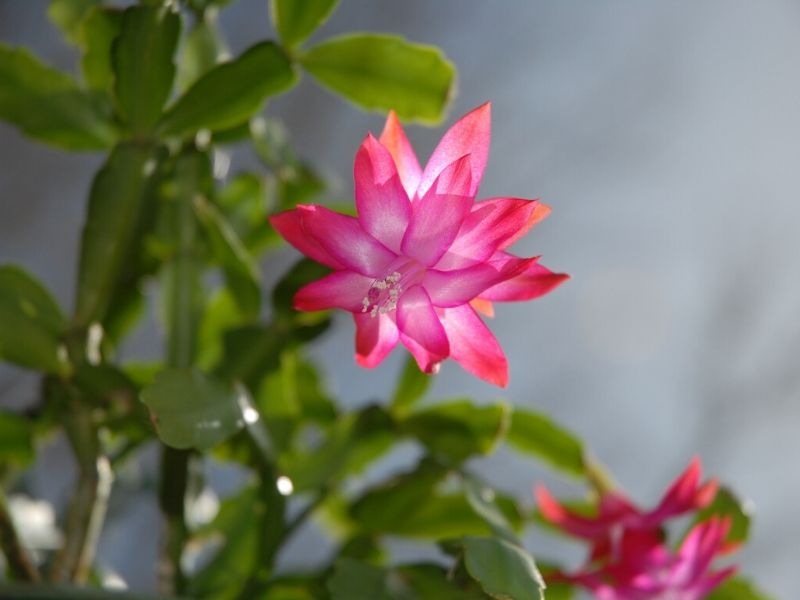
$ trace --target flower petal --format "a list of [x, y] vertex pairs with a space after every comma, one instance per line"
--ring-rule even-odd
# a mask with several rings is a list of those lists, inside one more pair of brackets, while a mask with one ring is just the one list
[[700, 460], [695, 456], [686, 469], [670, 486], [658, 506], [652, 511], [643, 517], [644, 526], [658, 526], [667, 518], [703, 508], [711, 503], [715, 497], [718, 486], [716, 481], [712, 480], [703, 485], [699, 485], [702, 470]]
[[475, 312], [473, 308], [468, 305], [440, 310], [441, 320], [450, 343], [450, 355], [456, 361], [468, 372], [488, 382], [503, 388], [508, 385], [508, 364], [502, 348], [494, 336]]
[[487, 289], [503, 281], [514, 277], [525, 271], [537, 259], [533, 258], [525, 259], [516, 257], [512, 260], [503, 260], [495, 263], [491, 262], [479, 263], [467, 268], [448, 271], [441, 271], [434, 269], [430, 269], [426, 272], [423, 285], [430, 296], [434, 305], [440, 307], [452, 307], [468, 303]]
[[375, 368], [391, 352], [398, 343], [399, 333], [393, 318], [387, 314], [380, 314], [373, 317], [368, 314], [355, 313], [354, 318], [356, 326], [356, 349], [355, 360], [361, 366], [367, 368]]
[[[455, 238], [473, 202], [470, 197], [461, 193], [448, 193], [441, 194], [437, 192], [439, 186], [437, 182], [424, 197], [414, 203], [411, 218], [401, 244], [402, 253], [427, 266], [435, 264], [450, 246]], [[441, 173], [440, 179], [451, 182], [447, 188], [462, 192], [466, 190], [470, 178], [469, 157], [465, 156], [455, 161]]]
[[411, 204], [401, 182], [391, 154], [370, 134], [362, 144], [356, 155], [354, 165], [355, 201], [359, 220], [364, 230], [393, 251], [398, 252], [411, 215]]
[[426, 194], [442, 171], [455, 160], [467, 154], [471, 155], [471, 180], [468, 194], [474, 198], [481, 181], [488, 158], [490, 142], [491, 116], [491, 104], [487, 102], [464, 116], [452, 126], [442, 138], [430, 158], [423, 173], [416, 194], [420, 198]]
[[513, 198], [493, 198], [476, 203], [462, 225], [452, 245], [436, 265], [437, 269], [448, 270], [462, 268], [489, 258], [498, 250], [509, 246], [528, 232], [533, 225], [549, 213], [549, 208], [535, 200], [529, 200]]
[[[523, 271], [514, 277], [492, 286], [480, 294], [481, 299], [491, 301], [518, 301], [535, 299], [548, 293], [571, 277], [566, 274], [560, 274], [554, 273], [537, 262], [531, 262]], [[493, 262], [498, 256], [513, 257], [509, 254], [500, 252], [493, 257]]]
[[629, 515], [636, 515], [636, 509], [624, 501], [619, 504], [619, 509], [596, 517], [586, 517], [565, 508], [554, 498], [544, 486], [536, 486], [534, 493], [538, 509], [546, 520], [576, 537], [591, 540], [601, 539], [608, 536], [612, 527], [619, 523]]
[[272, 225], [284, 239], [301, 252], [313, 260], [327, 266], [337, 269], [343, 269], [344, 265], [332, 256], [318, 243], [304, 231], [301, 221], [301, 211], [293, 209], [270, 216], [269, 220]]
[[368, 276], [381, 277], [386, 266], [397, 257], [392, 252], [363, 230], [358, 220], [354, 217], [340, 214], [318, 205], [299, 205], [297, 209], [301, 216], [301, 224], [304, 231], [310, 236], [331, 256], [346, 268]]
[[428, 295], [422, 287], [417, 285], [410, 288], [400, 296], [397, 307], [397, 325], [400, 331], [400, 340], [408, 349], [414, 357], [420, 369], [426, 373], [433, 373], [437, 368], [440, 362], [450, 354], [450, 346], [444, 329]]
[[417, 157], [394, 111], [390, 111], [383, 131], [378, 141], [390, 152], [396, 166], [400, 179], [409, 199], [414, 198], [422, 173]]
[[363, 300], [366, 296], [374, 279], [351, 271], [337, 271], [303, 287], [294, 296], [294, 308], [303, 311], [315, 311], [333, 308], [340, 308], [355, 313], [360, 313], [363, 308]]

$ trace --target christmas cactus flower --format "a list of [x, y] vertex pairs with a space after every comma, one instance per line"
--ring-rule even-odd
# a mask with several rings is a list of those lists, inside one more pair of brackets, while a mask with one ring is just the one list
[[519, 258], [506, 250], [550, 211], [539, 201], [505, 197], [474, 201], [488, 157], [490, 136], [490, 106], [487, 102], [460, 119], [443, 137], [423, 170], [395, 114], [390, 114], [380, 139], [368, 135], [356, 154], [354, 168], [356, 217], [340, 214], [318, 205], [302, 205], [271, 217], [272, 226], [292, 245], [312, 259], [333, 269], [333, 273], [300, 289], [294, 300], [295, 309], [309, 311], [337, 308], [352, 312], [356, 327], [356, 361], [364, 367], [376, 367], [400, 342], [410, 351], [422, 371], [434, 374], [443, 360], [450, 357], [475, 376], [500, 386], [508, 385], [508, 366], [503, 350], [475, 310], [491, 315], [493, 302], [528, 300], [544, 295], [569, 277], [546, 269], [536, 258]]
[[598, 600], [702, 600], [717, 586], [737, 571], [735, 566], [712, 571], [713, 559], [730, 551], [732, 547], [724, 541], [731, 527], [730, 518], [713, 517], [695, 525], [675, 553], [663, 543], [631, 538], [622, 544], [622, 551], [618, 560], [595, 571], [582, 573], [567, 579], [590, 590]]

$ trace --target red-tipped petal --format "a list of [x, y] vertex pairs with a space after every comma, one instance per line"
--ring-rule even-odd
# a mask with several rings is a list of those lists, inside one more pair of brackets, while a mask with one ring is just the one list
[[409, 198], [414, 198], [422, 173], [417, 157], [394, 111], [390, 111], [383, 131], [379, 139], [381, 143], [387, 148], [393, 158], [403, 186]]
[[354, 164], [355, 200], [359, 220], [364, 230], [393, 251], [398, 253], [411, 213], [411, 206], [408, 196], [401, 183], [393, 158], [387, 149], [370, 134], [362, 144], [356, 155]]
[[343, 269], [344, 265], [332, 256], [312, 237], [302, 227], [302, 216], [300, 210], [294, 209], [275, 214], [268, 219], [272, 225], [284, 239], [301, 252], [313, 260], [335, 269]]
[[296, 210], [300, 211], [302, 228], [331, 256], [348, 269], [372, 277], [381, 277], [388, 264], [395, 259], [396, 255], [363, 230], [357, 218], [337, 213], [321, 206], [311, 205], [299, 205]]
[[478, 298], [476, 298], [470, 301], [470, 305], [478, 312], [489, 318], [493, 318], [495, 315], [494, 308], [492, 302]]
[[431, 156], [422, 175], [417, 192], [417, 197], [423, 197], [431, 187], [439, 175], [450, 163], [464, 155], [471, 155], [471, 178], [469, 195], [474, 198], [480, 184], [488, 158], [491, 132], [491, 105], [487, 102], [459, 119], [444, 135]]
[[359, 365], [366, 368], [375, 368], [392, 351], [399, 341], [399, 333], [396, 325], [390, 315], [380, 314], [373, 317], [368, 314], [355, 313], [354, 317], [356, 326], [356, 360]]
[[504, 260], [497, 263], [479, 263], [470, 267], [449, 271], [442, 271], [431, 269], [427, 271], [423, 283], [434, 305], [440, 307], [452, 307], [468, 303], [487, 289], [502, 281], [512, 278], [526, 270], [535, 259], [526, 259], [518, 258], [514, 260]]
[[[436, 263], [451, 245], [472, 205], [472, 199], [465, 195], [440, 194], [436, 191], [439, 187], [437, 183], [423, 198], [414, 203], [411, 218], [401, 244], [402, 252], [407, 256], [414, 258], [424, 265], [429, 266]], [[462, 157], [450, 165], [441, 173], [441, 178], [451, 182], [460, 182], [462, 183], [449, 185], [449, 189], [464, 190], [470, 177], [469, 164], [469, 157]]]
[[488, 259], [498, 250], [507, 247], [526, 234], [535, 221], [541, 219], [542, 205], [538, 201], [513, 198], [494, 198], [474, 204], [451, 246], [435, 267], [444, 270], [462, 268]]
[[367, 295], [373, 279], [351, 271], [337, 271], [309, 284], [298, 290], [294, 298], [294, 306], [297, 310], [308, 311], [326, 310], [332, 308], [340, 308], [354, 313], [361, 312], [363, 305], [362, 301]]
[[447, 336], [438, 316], [425, 290], [420, 286], [413, 286], [400, 296], [397, 307], [396, 316], [401, 342], [409, 349], [423, 372], [434, 373], [440, 362], [450, 354], [450, 347]]
[[450, 344], [450, 356], [467, 371], [479, 378], [503, 388], [507, 386], [509, 377], [507, 360], [501, 346], [492, 333], [475, 312], [473, 308], [468, 305], [463, 305], [452, 308], [448, 308], [440, 311], [442, 322]]
[[[554, 273], [537, 262], [531, 262], [522, 273], [489, 288], [480, 295], [481, 299], [494, 302], [499, 301], [521, 301], [535, 299], [548, 293], [570, 278], [570, 275]], [[503, 254], [506, 258], [512, 256], [505, 253], [498, 253], [496, 256]]]

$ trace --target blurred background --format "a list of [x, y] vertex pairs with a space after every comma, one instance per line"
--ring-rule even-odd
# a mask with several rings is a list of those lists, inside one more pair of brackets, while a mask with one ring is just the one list
[[[359, 29], [396, 33], [441, 47], [459, 69], [459, 92], [442, 129], [407, 128], [423, 161], [451, 121], [487, 99], [493, 102], [493, 149], [479, 196], [539, 197], [553, 208], [552, 215], [516, 246], [519, 254], [540, 255], [549, 268], [570, 273], [574, 279], [535, 303], [499, 306], [491, 327], [509, 355], [511, 382], [507, 390], [492, 388], [447, 362], [435, 380], [432, 397], [500, 398], [544, 410], [579, 434], [635, 500], [649, 506], [695, 454], [706, 468], [751, 501], [756, 518], [750, 546], [740, 557], [743, 570], [779, 598], [795, 597], [800, 555], [800, 475], [795, 458], [800, 454], [800, 166], [800, 7], [793, 1], [750, 2], [743, 0], [608, 2], [346, 0], [315, 39]], [[14, 129], [0, 122], [0, 262], [20, 263], [53, 290], [63, 305], [71, 307], [79, 237], [90, 180], [101, 159], [100, 154], [67, 154], [27, 140]], [[355, 109], [306, 80], [287, 100], [276, 99], [266, 110], [286, 122], [300, 155], [321, 167], [333, 183], [332, 201], [352, 197], [352, 156], [368, 129], [379, 134], [384, 119]], [[111, 524], [104, 536], [99, 559], [137, 589], [152, 589], [158, 510], [151, 493], [125, 494], [124, 485], [112, 503]], [[352, 360], [353, 323], [342, 314], [334, 330], [312, 349], [332, 388], [355, 406], [380, 398], [402, 364], [399, 351], [373, 372], [359, 369]], [[76, 57], [45, 17], [47, 2], [0, 0], [0, 41], [29, 47], [47, 63], [74, 70]], [[581, 491], [508, 452], [502, 451], [476, 465], [495, 485], [530, 500], [532, 483], [544, 480], [561, 495]], [[237, 0], [221, 16], [232, 54], [272, 34], [266, 0]], [[61, 507], [70, 489], [72, 467], [56, 441], [27, 482], [30, 492]], [[21, 371], [0, 365], [0, 405], [23, 406], [36, 396], [36, 380]], [[296, 539], [284, 561], [286, 567], [325, 559], [327, 549], [312, 526]], [[155, 323], [148, 323], [125, 349], [125, 358], [155, 356], [161, 351]], [[525, 539], [535, 553], [577, 560], [574, 550], [533, 533]], [[266, 282], [274, 281], [297, 255], [287, 248], [275, 262], [262, 265]], [[410, 451], [390, 458], [384, 470], [410, 464]], [[135, 476], [147, 482], [155, 473], [146, 456]], [[235, 154], [233, 167], [256, 164], [251, 156]], [[397, 556], [416, 552], [398, 545]], [[232, 477], [219, 473], [220, 486]]]

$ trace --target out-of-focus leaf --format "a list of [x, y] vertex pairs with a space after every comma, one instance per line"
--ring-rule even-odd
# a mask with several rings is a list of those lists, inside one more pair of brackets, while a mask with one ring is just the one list
[[707, 596], [705, 600], [774, 600], [774, 597], [765, 593], [757, 588], [754, 584], [744, 577], [735, 577], [724, 582]]
[[217, 64], [223, 46], [215, 21], [207, 18], [197, 22], [192, 30], [185, 38], [178, 67], [177, 81], [179, 90], [185, 90]]
[[582, 442], [574, 435], [557, 424], [545, 415], [531, 410], [514, 409], [511, 419], [511, 424], [506, 440], [511, 446], [520, 451], [536, 456], [561, 471], [572, 476], [581, 477], [585, 475], [584, 451]]
[[330, 269], [309, 259], [305, 258], [297, 262], [281, 279], [275, 286], [272, 298], [276, 317], [291, 316], [295, 313], [293, 306], [293, 299], [295, 294], [301, 287], [330, 273]]
[[42, 63], [25, 49], [14, 49], [0, 44], [0, 119], [7, 121], [34, 139], [72, 150], [94, 150], [110, 146], [116, 134], [109, 112], [99, 99], [79, 89], [74, 81], [67, 75]]
[[215, 207], [201, 196], [195, 196], [193, 204], [198, 219], [204, 227], [211, 244], [212, 251], [216, 260], [222, 265], [228, 285], [238, 305], [246, 316], [257, 316], [260, 310], [261, 301], [260, 276], [254, 260], [230, 225]]
[[0, 358], [28, 368], [39, 369], [48, 372], [65, 374], [69, 368], [65, 352], [61, 347], [60, 338], [65, 328], [64, 318], [58, 306], [45, 288], [25, 271], [15, 266], [7, 265], [0, 268]]
[[394, 441], [386, 414], [377, 407], [370, 407], [357, 414], [343, 416], [328, 430], [326, 438], [320, 444], [309, 450], [295, 451], [282, 455], [279, 462], [282, 471], [294, 482], [295, 490], [302, 491], [327, 486], [340, 480], [347, 475], [357, 473], [388, 450]]
[[166, 8], [155, 6], [132, 6], [125, 10], [119, 36], [113, 44], [112, 59], [115, 75], [114, 90], [120, 112], [134, 133], [149, 133], [162, 115], [162, 110], [171, 92], [175, 73], [173, 58], [179, 37], [181, 22], [180, 17]]
[[249, 404], [246, 391], [241, 386], [231, 387], [194, 369], [168, 369], [159, 374], [151, 385], [142, 390], [141, 397], [150, 410], [160, 438], [166, 444], [175, 448], [193, 448], [205, 451], [236, 433], [245, 425], [243, 412]]
[[198, 336], [198, 350], [197, 363], [201, 368], [210, 369], [222, 359], [223, 346], [223, 339], [225, 331], [243, 325], [247, 320], [236, 303], [229, 289], [223, 287], [216, 291], [206, 305], [201, 318]]
[[150, 175], [154, 169], [152, 150], [146, 146], [134, 143], [124, 143], [116, 146], [103, 167], [95, 177], [90, 194], [87, 218], [82, 235], [76, 307], [74, 320], [77, 326], [86, 326], [93, 321], [101, 321], [106, 311], [124, 260], [129, 252]]
[[252, 47], [235, 60], [218, 65], [199, 79], [176, 102], [163, 117], [159, 126], [160, 132], [168, 136], [180, 136], [202, 129], [222, 129], [240, 124], [259, 110], [267, 97], [285, 91], [295, 83], [297, 78], [289, 59], [278, 46], [271, 42], [263, 42]]
[[243, 172], [238, 174], [231, 178], [223, 188], [217, 192], [216, 197], [217, 204], [234, 230], [245, 246], [251, 252], [256, 252], [271, 244], [276, 243], [281, 239], [265, 217], [267, 211], [266, 192], [263, 179], [254, 173]]
[[442, 118], [447, 104], [453, 93], [456, 69], [438, 48], [409, 42], [400, 36], [368, 34], [349, 34], [325, 41], [300, 55], [299, 59], [304, 68], [322, 84], [363, 108], [385, 112], [393, 108], [400, 118], [417, 120], [428, 123], [438, 123]]
[[84, 586], [54, 586], [38, 584], [0, 584], [0, 598], [5, 598], [17, 600], [163, 600], [163, 597], [156, 597], [147, 595], [108, 590], [94, 589]]
[[138, 387], [135, 383], [126, 373], [111, 365], [107, 364], [92, 365], [87, 363], [82, 363], [76, 370], [74, 377], [74, 384], [81, 390], [83, 397], [95, 402], [106, 405], [115, 399], [130, 403], [136, 399], [138, 392]]
[[467, 500], [474, 511], [487, 522], [496, 536], [512, 543], [519, 543], [519, 541], [506, 517], [495, 503], [495, 492], [489, 488], [482, 485], [475, 481], [467, 481], [465, 484]]
[[486, 593], [495, 598], [502, 600], [508, 599], [521, 600], [543, 600], [545, 584], [532, 557], [522, 548], [499, 538], [489, 537], [467, 537], [463, 540], [465, 565], [470, 575], [480, 583]]
[[699, 512], [693, 522], [692, 526], [707, 520], [712, 516], [729, 517], [731, 521], [731, 528], [725, 541], [732, 543], [742, 543], [747, 541], [749, 533], [751, 518], [749, 510], [730, 489], [722, 486], [718, 491], [713, 502]]
[[278, 368], [278, 363], [280, 352], [286, 340], [281, 339], [274, 327], [267, 327], [259, 325], [247, 325], [226, 331], [223, 336], [223, 350], [221, 362], [215, 367], [215, 372], [221, 379], [242, 381], [250, 390], [255, 390], [262, 378], [272, 371]]
[[102, 2], [104, 0], [51, 0], [47, 13], [50, 20], [63, 32], [66, 39], [76, 44], [80, 42], [80, 28], [82, 23], [91, 9]]
[[472, 585], [466, 588], [461, 587], [451, 580], [447, 571], [438, 565], [422, 564], [402, 565], [391, 569], [379, 567], [351, 558], [339, 558], [336, 563], [332, 577], [328, 581], [328, 587], [332, 600], [478, 600], [486, 597]]
[[259, 539], [263, 532], [265, 514], [268, 509], [255, 486], [247, 486], [234, 496], [223, 501], [218, 514], [214, 521], [199, 532], [199, 537], [220, 536], [221, 547], [210, 563], [191, 579], [189, 589], [193, 598], [207, 598], [217, 600], [228, 600], [236, 597], [244, 586], [248, 577], [256, 569], [259, 559]]
[[123, 11], [99, 6], [90, 10], [81, 25], [79, 42], [82, 49], [81, 68], [84, 80], [90, 89], [95, 90], [112, 91], [114, 75], [111, 57], [113, 43], [119, 34], [122, 26]]
[[488, 454], [507, 431], [511, 408], [504, 402], [486, 406], [477, 406], [465, 400], [441, 404], [410, 414], [401, 421], [401, 431], [418, 439], [433, 453], [458, 463], [471, 456], [479, 454]]
[[421, 399], [429, 387], [432, 379], [418, 368], [413, 358], [409, 356], [406, 360], [392, 399], [392, 408], [399, 413], [406, 411]]
[[33, 438], [33, 430], [32, 423], [27, 419], [19, 415], [7, 412], [0, 412], [0, 464], [7, 461], [23, 467], [34, 459]]
[[302, 42], [326, 21], [338, 4], [338, 0], [307, 0], [301, 3], [294, 0], [272, 0], [272, 19], [284, 44], [291, 48]]
[[[492, 529], [485, 518], [477, 513], [463, 493], [438, 491], [446, 472], [443, 468], [433, 464], [423, 463], [417, 470], [397, 477], [371, 490], [356, 502], [351, 509], [351, 517], [363, 531], [378, 534], [392, 534], [413, 538], [438, 540], [467, 534], [484, 535], [491, 533]], [[498, 496], [496, 500], [502, 518], [512, 527], [520, 527], [521, 517], [513, 501]]]

